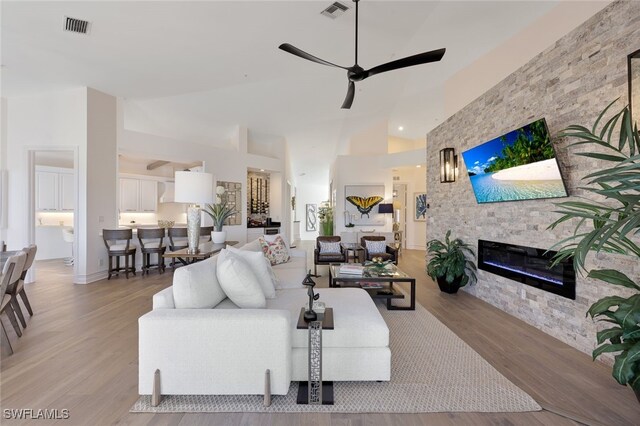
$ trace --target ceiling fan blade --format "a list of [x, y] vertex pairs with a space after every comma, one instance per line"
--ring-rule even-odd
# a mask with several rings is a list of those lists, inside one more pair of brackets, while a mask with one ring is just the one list
[[343, 103], [341, 107], [343, 109], [350, 109], [351, 106], [353, 102], [355, 93], [355, 84], [353, 81], [349, 81], [348, 89], [347, 94]]
[[314, 56], [299, 49], [292, 45], [288, 43], [284, 43], [279, 46], [279, 49], [294, 55], [310, 61], [325, 65], [345, 69], [345, 70], [348, 68], [337, 65]]
[[377, 66], [363, 72], [362, 80], [373, 75], [398, 69], [427, 63], [440, 61], [445, 54], [446, 48], [440, 49], [422, 53], [396, 60]]

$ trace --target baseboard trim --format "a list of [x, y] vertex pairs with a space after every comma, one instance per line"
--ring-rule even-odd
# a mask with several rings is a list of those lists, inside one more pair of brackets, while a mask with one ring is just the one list
[[108, 277], [108, 270], [104, 270], [93, 273], [85, 275], [78, 275], [74, 276], [74, 284], [87, 284], [102, 280]]

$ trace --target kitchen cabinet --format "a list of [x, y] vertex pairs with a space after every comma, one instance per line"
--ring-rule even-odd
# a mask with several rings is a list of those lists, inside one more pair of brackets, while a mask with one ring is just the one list
[[71, 173], [60, 173], [58, 176], [59, 199], [60, 203], [58, 208], [63, 211], [73, 211], [75, 206], [74, 199], [74, 175]]
[[36, 209], [39, 211], [57, 211], [59, 203], [58, 196], [58, 173], [45, 171], [36, 171]]
[[68, 169], [48, 167], [41, 166], [37, 168], [35, 173], [36, 207], [36, 211], [73, 211], [75, 206], [74, 176], [73, 172]]
[[139, 180], [139, 204], [140, 211], [145, 212], [156, 212], [157, 208], [158, 192], [158, 184], [156, 181], [146, 180]]
[[157, 212], [157, 181], [131, 178], [120, 178], [120, 212]]

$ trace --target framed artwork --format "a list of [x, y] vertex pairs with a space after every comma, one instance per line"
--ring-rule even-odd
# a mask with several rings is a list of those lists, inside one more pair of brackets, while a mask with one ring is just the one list
[[414, 194], [414, 221], [426, 221], [427, 205], [427, 196], [425, 192], [418, 192]]
[[345, 210], [354, 216], [353, 224], [357, 226], [375, 225], [382, 226], [386, 223], [384, 215], [378, 213], [378, 205], [384, 200], [385, 188], [383, 184], [377, 185], [345, 185]]
[[216, 202], [227, 203], [228, 206], [233, 207], [236, 212], [237, 213], [225, 220], [224, 225], [242, 225], [242, 216], [241, 212], [242, 204], [242, 199], [241, 192], [242, 184], [238, 182], [217, 181], [216, 194]]
[[306, 231], [317, 231], [317, 204], [306, 204]]

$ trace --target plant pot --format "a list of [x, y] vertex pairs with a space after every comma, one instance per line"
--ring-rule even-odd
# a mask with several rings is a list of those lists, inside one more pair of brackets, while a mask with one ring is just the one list
[[217, 244], [224, 243], [226, 240], [226, 231], [212, 231], [211, 234], [212, 242]]
[[441, 277], [437, 277], [437, 282], [439, 287], [441, 291], [449, 294], [453, 294], [457, 293], [460, 287], [460, 284], [462, 280], [462, 276], [456, 277], [452, 283], [447, 282], [445, 276]]

